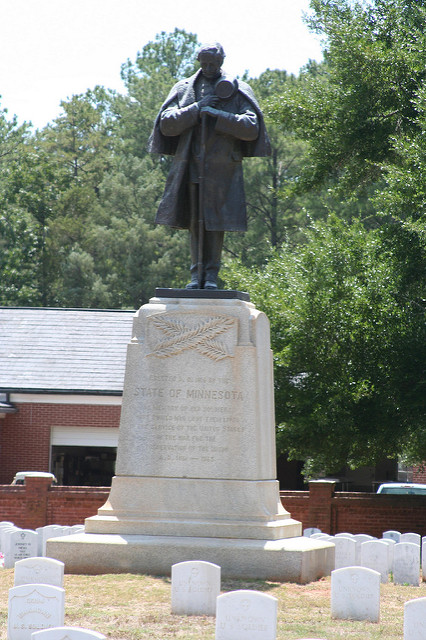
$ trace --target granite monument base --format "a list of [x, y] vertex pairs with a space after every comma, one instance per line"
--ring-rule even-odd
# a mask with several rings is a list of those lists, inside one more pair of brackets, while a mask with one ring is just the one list
[[201, 560], [220, 565], [222, 578], [271, 580], [304, 584], [314, 581], [330, 573], [334, 566], [334, 545], [328, 542], [302, 537], [297, 537], [278, 540], [227, 539], [198, 537], [154, 536], [101, 534], [77, 534], [70, 536], [49, 540], [47, 544], [47, 554], [64, 562], [66, 573], [81, 574], [128, 573], [141, 573], [153, 575], [170, 575], [172, 564], [190, 560]]
[[301, 532], [300, 522], [294, 520], [279, 502], [278, 481], [221, 479], [114, 477], [109, 498], [106, 504], [98, 510], [98, 515], [86, 519], [85, 533], [111, 533], [122, 534], [233, 538], [242, 538], [270, 540], [299, 536]]
[[249, 302], [247, 294], [239, 292], [203, 292], [197, 295], [188, 291], [158, 290], [157, 296], [135, 314], [132, 338], [128, 347], [115, 476], [108, 500], [95, 516], [87, 519], [85, 535], [50, 541], [48, 555], [63, 561], [67, 572], [92, 573], [127, 571], [168, 574], [172, 564], [188, 560], [203, 560], [220, 565], [224, 575], [231, 577], [308, 581], [329, 573], [334, 546], [301, 538], [301, 523], [294, 520], [281, 504], [276, 468], [272, 354], [268, 318]]

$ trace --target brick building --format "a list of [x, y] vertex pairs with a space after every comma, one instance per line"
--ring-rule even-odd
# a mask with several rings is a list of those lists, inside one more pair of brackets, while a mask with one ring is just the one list
[[61, 485], [78, 485], [108, 486], [114, 470], [125, 365], [126, 347], [131, 337], [133, 311], [0, 307], [0, 484], [9, 484], [17, 471], [53, 471]]
[[[109, 486], [114, 471], [125, 367], [126, 347], [131, 337], [134, 311], [78, 309], [0, 307], [0, 484], [10, 484], [17, 471], [53, 471], [60, 484], [72, 486]], [[426, 481], [426, 469], [409, 469], [401, 475], [396, 461], [387, 460], [375, 467], [365, 467], [355, 470], [343, 469], [337, 475], [337, 490], [345, 490], [374, 492], [381, 482], [396, 480]], [[303, 463], [295, 461], [289, 462], [282, 455], [278, 460], [278, 478], [282, 489], [306, 489], [300, 470]]]

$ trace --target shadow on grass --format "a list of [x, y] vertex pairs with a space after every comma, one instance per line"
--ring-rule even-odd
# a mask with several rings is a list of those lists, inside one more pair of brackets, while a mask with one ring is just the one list
[[[282, 583], [259, 580], [226, 579], [221, 579], [221, 591], [226, 592], [226, 591], [245, 590], [254, 590], [262, 592], [266, 592], [277, 588]], [[162, 580], [166, 584], [171, 584], [171, 576], [152, 576]]]

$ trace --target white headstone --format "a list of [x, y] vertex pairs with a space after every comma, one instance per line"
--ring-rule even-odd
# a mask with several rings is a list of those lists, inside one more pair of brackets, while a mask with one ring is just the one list
[[388, 571], [389, 573], [393, 573], [394, 553], [394, 547], [396, 543], [393, 539], [388, 538], [386, 539], [382, 539], [380, 540], [388, 545]]
[[407, 584], [413, 586], [419, 586], [420, 576], [420, 559], [419, 548], [417, 544], [406, 542], [394, 544], [394, 560], [393, 581], [397, 584]]
[[368, 541], [370, 541], [376, 539], [372, 536], [367, 534], [354, 534], [353, 537], [357, 542], [361, 542], [362, 543]]
[[332, 617], [338, 619], [361, 620], [367, 620], [371, 622], [378, 622], [380, 611], [380, 574], [376, 571], [363, 567], [349, 567], [336, 570], [331, 572], [331, 613]]
[[404, 606], [404, 631], [403, 640], [426, 640], [426, 597], [415, 599], [406, 602]]
[[375, 570], [381, 574], [381, 583], [388, 583], [389, 557], [389, 548], [387, 544], [378, 540], [371, 540], [361, 544], [361, 566]]
[[12, 525], [13, 526], [8, 526], [1, 529], [0, 532], [0, 550], [3, 554], [8, 551], [8, 547], [9, 537], [12, 532], [20, 530], [19, 528]]
[[331, 540], [333, 537], [328, 534], [322, 533], [316, 533], [311, 536], [309, 536], [313, 539], [318, 539]]
[[319, 528], [313, 527], [308, 527], [303, 530], [303, 536], [306, 537], [311, 537], [313, 534], [318, 533], [322, 533], [322, 532]]
[[422, 553], [421, 557], [422, 575], [422, 580], [426, 582], [426, 537], [422, 539]]
[[384, 532], [383, 533], [382, 537], [386, 539], [387, 538], [394, 540], [397, 544], [400, 540], [401, 533], [397, 531], [393, 530], [389, 530]]
[[341, 532], [334, 535], [334, 537], [341, 537], [354, 538], [353, 534], [345, 532]]
[[14, 582], [15, 586], [27, 584], [47, 584], [63, 588], [64, 576], [64, 563], [55, 559], [34, 557], [21, 560], [15, 563]]
[[188, 561], [179, 563], [173, 565], [171, 573], [171, 605], [172, 613], [176, 614], [191, 615], [207, 615], [214, 616], [216, 612], [216, 599], [220, 595], [221, 581], [221, 569], [218, 565], [202, 561]]
[[421, 537], [420, 535], [416, 533], [409, 532], [407, 533], [402, 533], [399, 542], [408, 542], [416, 544], [419, 546], [421, 545]]
[[69, 526], [62, 526], [60, 531], [59, 529], [56, 533], [55, 532], [56, 537], [61, 537], [57, 534], [59, 533], [62, 537], [63, 536], [71, 535], [73, 532], [71, 527]]
[[43, 533], [44, 527], [45, 526], [36, 528], [36, 532], [38, 533], [38, 543], [37, 556], [42, 556], [43, 548]]
[[59, 525], [48, 525], [41, 528], [42, 542], [42, 548], [41, 555], [46, 557], [46, 543], [48, 539], [58, 537], [63, 537], [63, 527]]
[[277, 629], [277, 599], [272, 596], [255, 591], [247, 590], [239, 590], [220, 595], [217, 599], [215, 640], [275, 640]]
[[352, 536], [354, 537], [353, 538], [356, 542], [356, 563], [355, 561], [356, 566], [360, 566], [361, 564], [361, 544], [367, 541], [375, 539], [373, 537], [366, 534], [356, 534]]
[[85, 531], [85, 527], [84, 524], [78, 524], [73, 526], [69, 528], [71, 528], [73, 534], [76, 533], [84, 532]]
[[100, 633], [93, 631], [77, 627], [58, 627], [35, 632], [31, 636], [31, 640], [106, 640], [106, 636]]
[[338, 537], [336, 536], [333, 541], [335, 548], [335, 569], [339, 569], [342, 568], [356, 565], [356, 541], [350, 538], [346, 537]]
[[59, 525], [55, 525], [58, 527], [56, 531], [55, 532], [55, 536], [58, 537], [69, 535], [71, 534], [71, 527], [69, 526]]
[[40, 630], [64, 625], [64, 590], [58, 587], [42, 584], [33, 584], [14, 587], [9, 590], [8, 633], [8, 640], [30, 640], [33, 632]]
[[4, 544], [2, 534], [2, 532], [11, 529], [17, 529], [13, 523], [6, 521], [4, 521], [0, 523], [0, 566], [4, 565], [3, 557], [2, 559], [1, 554], [4, 554]]
[[8, 544], [4, 556], [4, 564], [5, 568], [12, 568], [15, 566], [15, 562], [25, 558], [33, 557], [37, 554], [38, 534], [32, 530], [18, 530], [12, 532], [9, 536]]

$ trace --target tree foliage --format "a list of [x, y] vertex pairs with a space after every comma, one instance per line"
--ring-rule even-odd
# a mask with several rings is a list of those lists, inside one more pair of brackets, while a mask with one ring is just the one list
[[[195, 35], [176, 28], [171, 34], [163, 32], [144, 46], [133, 61], [128, 60], [121, 68], [127, 93], [120, 95], [98, 86], [84, 94], [72, 96], [61, 103], [62, 113], [54, 122], [22, 143], [20, 162], [15, 164], [9, 181], [8, 204], [25, 212], [19, 225], [15, 215], [8, 218], [18, 245], [24, 246], [22, 223], [29, 227], [28, 235], [33, 241], [32, 251], [26, 250], [27, 259], [33, 270], [30, 288], [23, 287], [25, 261], [21, 255], [22, 275], [9, 270], [20, 292], [15, 298], [9, 285], [3, 301], [54, 306], [58, 305], [135, 307], [146, 301], [154, 292], [155, 286], [185, 286], [188, 268], [188, 239], [186, 233], [152, 225], [171, 159], [147, 153], [147, 144], [157, 112], [175, 82], [193, 73], [199, 66], [195, 59], [199, 43]], [[262, 264], [271, 250], [289, 236], [297, 240], [299, 227], [306, 218], [302, 199], [289, 189], [303, 162], [303, 143], [290, 132], [283, 132], [270, 120], [268, 125], [273, 147], [271, 159], [248, 159], [245, 164], [249, 227], [247, 234], [226, 234], [225, 261], [241, 257], [248, 264]], [[249, 79], [262, 103], [295, 79], [283, 70], [267, 70], [258, 78]], [[83, 278], [83, 265], [92, 276]], [[79, 284], [72, 287], [73, 276]], [[20, 252], [15, 248], [15, 259]]]
[[[294, 182], [301, 170], [303, 164], [306, 145], [290, 131], [282, 131], [272, 120], [267, 118], [266, 122], [268, 134], [271, 142], [271, 156], [264, 158], [248, 158], [244, 160], [244, 168], [248, 223], [248, 231], [244, 234], [227, 234], [225, 241], [225, 252], [231, 260], [237, 258], [247, 265], [261, 265], [273, 249], [279, 247], [286, 239], [291, 238], [297, 242], [299, 235], [299, 227], [305, 225], [306, 215], [303, 208], [304, 200], [294, 192]], [[295, 78], [284, 71], [268, 69], [257, 78], [247, 79], [261, 106], [266, 105], [268, 99], [280, 92], [288, 84], [292, 85], [296, 82]]]
[[[42, 270], [42, 261], [39, 251], [40, 244], [42, 240], [36, 215], [41, 213], [42, 208], [39, 204], [31, 211], [23, 187], [31, 181], [36, 193], [37, 169], [33, 172], [29, 169], [36, 157], [31, 142], [29, 127], [25, 125], [18, 126], [16, 118], [9, 120], [6, 110], [0, 110], [0, 304], [37, 304], [39, 300], [39, 291], [37, 276]], [[35, 193], [32, 202], [38, 199]]]
[[186, 280], [182, 269], [187, 253], [187, 236], [153, 224], [156, 208], [163, 189], [168, 162], [149, 154], [146, 147], [155, 116], [162, 102], [179, 75], [193, 69], [197, 37], [176, 29], [171, 35], [163, 33], [152, 43], [148, 43], [137, 56], [135, 63], [123, 64], [123, 74], [128, 90], [128, 95], [119, 95], [100, 86], [62, 102], [62, 114], [42, 131], [31, 136], [27, 130], [4, 118], [0, 121], [0, 141], [3, 145], [7, 178], [1, 185], [4, 205], [0, 226], [0, 243], [6, 247], [2, 260], [2, 304], [33, 304], [47, 306], [138, 307], [152, 296], [156, 286], [182, 286]]
[[[424, 229], [419, 225], [390, 224], [374, 230], [366, 230], [360, 222], [346, 223], [332, 216], [326, 223], [313, 223], [305, 232], [305, 242], [296, 248], [285, 245], [260, 272], [236, 267], [228, 275], [230, 286], [249, 291], [256, 305], [267, 313], [271, 321], [272, 344], [275, 360], [276, 408], [280, 448], [294, 459], [304, 460], [306, 474], [335, 472], [346, 464], [356, 467], [362, 464], [373, 464], [384, 458], [406, 453], [418, 462], [426, 459], [426, 439], [424, 401], [426, 389], [425, 370], [426, 332], [423, 295], [426, 282], [426, 250]], [[403, 254], [407, 267], [402, 273], [400, 259]]]
[[[269, 68], [257, 78], [243, 78], [251, 84], [264, 112], [272, 146], [271, 158], [247, 159], [244, 164], [248, 222], [247, 234], [226, 234], [222, 276], [226, 286], [250, 291], [253, 300], [270, 317], [275, 358], [276, 408], [280, 449], [305, 462], [306, 473], [334, 471], [346, 463], [355, 466], [402, 454], [410, 461], [426, 460], [425, 411], [425, 215], [426, 137], [425, 36], [426, 0], [311, 0], [310, 26], [323, 39], [324, 63], [309, 62], [297, 77]], [[199, 45], [196, 35], [177, 29], [171, 33], [162, 32], [122, 66], [123, 95], [98, 87], [63, 101], [61, 116], [44, 129], [35, 133], [0, 110], [0, 305], [15, 305], [137, 308], [152, 296], [156, 287], [185, 286], [189, 255], [188, 234], [153, 224], [171, 159], [147, 153], [147, 144], [157, 112], [174, 83], [196, 71], [195, 55]]]
[[309, 198], [316, 192], [325, 210], [337, 212], [322, 223], [313, 223], [298, 246], [287, 242], [271, 259], [265, 269], [246, 270], [234, 265], [230, 270], [229, 283], [250, 291], [256, 302], [270, 315], [275, 356], [276, 402], [280, 446], [294, 458], [305, 460], [305, 473], [334, 472], [345, 465], [373, 464], [384, 457], [405, 456], [409, 461], [425, 461], [425, 315], [426, 263], [425, 256], [424, 137], [426, 133], [424, 101], [425, 2], [375, 0], [368, 3], [345, 0], [312, 0], [310, 24], [323, 38], [325, 63], [308, 65], [294, 83], [285, 83], [280, 97], [269, 99], [269, 114], [284, 131], [292, 131], [307, 143], [306, 162], [293, 180], [294, 192], [303, 196], [309, 211]]
[[[122, 67], [121, 74], [128, 93], [126, 105], [121, 114], [122, 135], [130, 152], [141, 157], [146, 155], [147, 142], [156, 116], [162, 103], [175, 83], [182, 78], [195, 72], [197, 66], [195, 62], [196, 52], [199, 45], [196, 35], [175, 28], [173, 33], [168, 34], [164, 32], [157, 36], [155, 41], [149, 43], [138, 53], [134, 62], [128, 61]], [[166, 172], [168, 164], [164, 163]]]
[[424, 27], [426, 4], [423, 0], [396, 0], [390, 4], [387, 0], [368, 2], [346, 0], [311, 0], [312, 14], [308, 24], [324, 39], [324, 65], [308, 65], [297, 86], [286, 86], [282, 97], [272, 105], [274, 114], [284, 126], [294, 130], [310, 143], [309, 160], [304, 171], [304, 179], [308, 185], [333, 184], [337, 179], [342, 191], [353, 191], [381, 180], [383, 175], [383, 164], [394, 156], [394, 138], [418, 128], [416, 100], [424, 82], [425, 74], [424, 54], [426, 42]]

